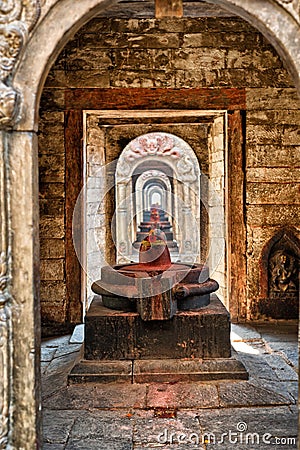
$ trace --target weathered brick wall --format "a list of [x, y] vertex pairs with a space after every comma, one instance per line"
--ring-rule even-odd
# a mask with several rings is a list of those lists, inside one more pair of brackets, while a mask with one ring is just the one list
[[65, 172], [64, 160], [65, 158], [64, 139], [64, 116], [63, 112], [50, 111], [41, 111], [39, 135], [39, 165], [40, 187], [40, 249], [41, 265], [40, 269], [41, 281], [41, 287], [40, 296], [41, 300], [42, 320], [43, 324], [48, 322], [49, 320], [60, 323], [65, 321], [65, 314], [66, 306], [65, 297], [66, 293], [65, 274]]
[[289, 225], [299, 226], [299, 209], [297, 205], [300, 159], [299, 102], [291, 79], [278, 56], [262, 35], [247, 23], [237, 18], [193, 18], [157, 20], [153, 19], [123, 19], [95, 18], [80, 30], [61, 53], [48, 76], [41, 101], [40, 143], [41, 221], [41, 242], [42, 316], [45, 321], [51, 319], [61, 323], [66, 319], [64, 259], [64, 153], [63, 117], [65, 89], [84, 88], [157, 88], [234, 87], [246, 90], [246, 141], [245, 170], [246, 178], [247, 262], [248, 277], [247, 284], [249, 305], [259, 294], [259, 282], [258, 265], [262, 247], [279, 227]]

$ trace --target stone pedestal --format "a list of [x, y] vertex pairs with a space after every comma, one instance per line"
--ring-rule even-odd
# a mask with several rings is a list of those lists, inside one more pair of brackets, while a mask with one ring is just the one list
[[226, 379], [247, 379], [247, 373], [242, 364], [231, 357], [230, 332], [230, 317], [228, 312], [216, 295], [212, 293], [210, 304], [198, 310], [190, 311], [178, 311], [170, 320], [149, 322], [143, 321], [137, 312], [123, 312], [109, 309], [103, 306], [100, 297], [96, 296], [92, 303], [85, 320], [84, 360], [75, 366], [69, 376], [69, 382], [106, 381], [148, 382], [187, 381], [196, 381]]

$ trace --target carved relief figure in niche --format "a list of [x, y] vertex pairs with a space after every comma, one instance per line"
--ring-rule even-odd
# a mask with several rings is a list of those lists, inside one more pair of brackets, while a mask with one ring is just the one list
[[298, 268], [297, 259], [293, 256], [287, 252], [282, 250], [278, 250], [270, 257], [269, 264], [270, 293], [275, 292], [284, 294], [285, 293], [296, 293], [297, 289], [298, 281]]
[[7, 86], [0, 82], [0, 124], [4, 124], [4, 125], [8, 124], [17, 117], [18, 111], [18, 106], [19, 101], [17, 93], [11, 87]]
[[195, 181], [197, 177], [196, 176], [195, 171], [194, 164], [189, 155], [184, 155], [178, 163], [177, 166], [178, 172], [180, 175], [180, 179], [185, 182], [191, 182]]

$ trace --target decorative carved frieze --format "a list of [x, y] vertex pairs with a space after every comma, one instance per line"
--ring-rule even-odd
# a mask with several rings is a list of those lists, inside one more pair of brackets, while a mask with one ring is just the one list
[[18, 120], [21, 98], [21, 93], [18, 93], [11, 85], [10, 78], [18, 58], [22, 49], [26, 43], [29, 33], [37, 22], [40, 12], [40, 5], [39, 0], [3, 0], [0, 4], [0, 128], [9, 128]]
[[145, 180], [153, 178], [159, 178], [167, 181], [168, 179], [167, 175], [160, 171], [156, 170], [151, 170], [144, 172], [141, 176], [143, 180]]
[[134, 139], [130, 144], [129, 147], [125, 150], [124, 157], [127, 161], [132, 161], [139, 158], [146, 156], [171, 156], [174, 158], [178, 158], [182, 155], [179, 149], [175, 147], [174, 139], [162, 133], [150, 133]]
[[288, 12], [292, 14], [295, 19], [299, 22], [300, 5], [300, 1], [298, 0], [277, 0], [277, 2], [281, 7], [285, 8]]

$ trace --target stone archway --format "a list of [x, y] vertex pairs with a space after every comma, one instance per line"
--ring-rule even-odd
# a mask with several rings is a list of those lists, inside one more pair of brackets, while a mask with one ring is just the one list
[[[1, 124], [3, 128], [12, 127], [9, 131], [2, 131], [0, 163], [1, 171], [1, 305], [1, 328], [3, 339], [1, 345], [1, 355], [7, 363], [3, 368], [1, 380], [4, 396], [1, 441], [3, 446], [8, 445], [18, 448], [32, 449], [36, 446], [39, 423], [39, 388], [38, 351], [34, 352], [34, 348], [38, 349], [39, 343], [35, 342], [39, 331], [37, 294], [38, 280], [38, 232], [37, 127], [37, 113], [40, 93], [49, 68], [57, 55], [74, 31], [97, 12], [108, 4], [117, 3], [112, 0], [87, 0], [79, 2], [75, 9], [72, 0], [48, 2], [43, 8], [40, 20], [34, 28], [38, 11], [38, 2], [29, 2], [25, 8], [25, 2], [17, 1], [11, 3], [13, 9], [9, 13], [2, 11], [4, 27], [17, 33], [20, 44], [11, 56], [12, 63], [1, 78], [1, 96], [4, 102]], [[300, 30], [298, 21], [291, 2], [280, 2], [252, 0], [215, 0], [218, 4], [235, 12], [258, 28], [271, 42], [285, 61], [298, 87], [300, 78], [299, 41]], [[21, 120], [15, 125], [14, 120], [18, 113], [15, 101], [21, 97], [23, 101]], [[15, 63], [16, 67], [10, 82], [6, 81], [11, 74]], [[6, 420], [10, 408], [10, 420]]]
[[155, 169], [156, 165], [163, 162], [171, 171], [175, 190], [171, 193], [175, 204], [175, 219], [178, 226], [177, 235], [179, 235], [180, 261], [191, 262], [196, 261], [200, 252], [199, 247], [200, 237], [196, 230], [200, 230], [200, 170], [198, 161], [191, 147], [182, 139], [172, 134], [160, 132], [146, 134], [136, 138], [125, 147], [118, 161], [116, 169], [116, 196], [117, 200], [116, 211], [117, 222], [116, 243], [117, 250], [119, 254], [118, 261], [122, 263], [130, 261], [135, 250], [132, 246], [134, 236], [133, 225], [133, 215], [142, 213], [140, 209], [135, 212], [136, 206], [135, 195], [133, 195], [133, 187], [132, 178], [135, 171], [142, 162], [149, 168]]
[[163, 208], [172, 216], [173, 215], [172, 204], [171, 199], [169, 194], [172, 192], [170, 181], [168, 177], [165, 173], [160, 170], [147, 170], [140, 174], [136, 182], [135, 190], [136, 194], [136, 199], [137, 209], [136, 213], [137, 219], [137, 223], [140, 223], [142, 220], [142, 215], [139, 211], [150, 209], [152, 203], [151, 199], [152, 191], [154, 196], [156, 191], [160, 196], [160, 203]]

